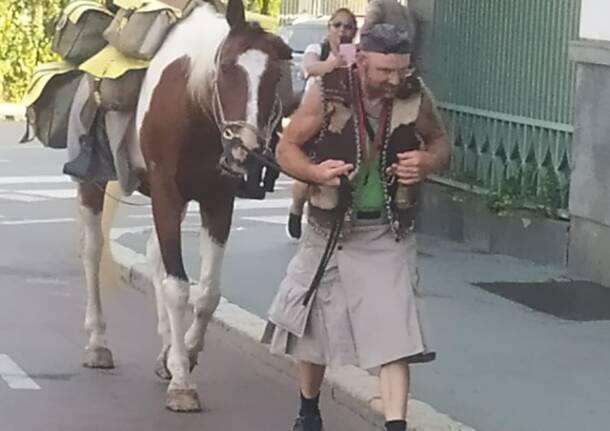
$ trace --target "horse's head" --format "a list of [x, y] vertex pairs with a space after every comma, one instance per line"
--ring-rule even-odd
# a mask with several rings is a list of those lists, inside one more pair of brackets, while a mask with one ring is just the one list
[[251, 152], [263, 152], [267, 147], [272, 135], [282, 115], [282, 107], [277, 94], [277, 85], [280, 80], [280, 71], [281, 61], [291, 60], [291, 50], [279, 37], [265, 31], [257, 24], [246, 22], [242, 0], [229, 0], [227, 8], [227, 20], [231, 29], [217, 52], [216, 61], [216, 76], [214, 84], [214, 115], [221, 132], [223, 148], [221, 165], [225, 171], [241, 174], [245, 173], [245, 166]]

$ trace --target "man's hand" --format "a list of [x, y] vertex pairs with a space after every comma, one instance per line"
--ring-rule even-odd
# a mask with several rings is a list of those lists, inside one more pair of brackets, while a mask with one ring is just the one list
[[311, 176], [317, 184], [328, 186], [339, 186], [340, 182], [339, 177], [348, 173], [353, 170], [353, 165], [339, 160], [330, 160], [330, 159], [315, 165], [311, 165]]
[[412, 185], [421, 182], [429, 175], [434, 172], [436, 168], [435, 157], [427, 151], [410, 151], [397, 154], [399, 161], [392, 165], [392, 171], [396, 176], [400, 184], [407, 185]]

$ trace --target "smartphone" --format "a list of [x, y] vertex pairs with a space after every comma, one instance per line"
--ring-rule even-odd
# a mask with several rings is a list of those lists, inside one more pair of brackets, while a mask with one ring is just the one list
[[353, 43], [343, 43], [339, 45], [339, 55], [343, 58], [347, 65], [347, 66], [351, 66], [355, 62], [356, 52], [356, 45]]

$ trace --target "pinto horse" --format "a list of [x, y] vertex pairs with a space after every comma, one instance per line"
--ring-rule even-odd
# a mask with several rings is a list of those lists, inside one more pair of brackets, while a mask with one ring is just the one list
[[[242, 0], [229, 0], [225, 20], [208, 2], [199, 6], [186, 18], [176, 25], [151, 63], [141, 89], [135, 123], [138, 150], [129, 160], [138, 171], [142, 185], [139, 191], [151, 197], [155, 229], [147, 243], [147, 258], [151, 266], [158, 311], [158, 331], [163, 345], [156, 364], [156, 375], [170, 380], [165, 407], [174, 411], [199, 411], [201, 407], [196, 387], [190, 374], [203, 347], [206, 328], [221, 298], [220, 283], [221, 266], [231, 224], [234, 200], [241, 175], [245, 174], [253, 155], [264, 151], [281, 116], [281, 108], [276, 87], [280, 79], [280, 63], [291, 58], [291, 49], [278, 37], [266, 32], [256, 24], [246, 22]], [[96, 368], [113, 368], [113, 358], [106, 341], [99, 286], [99, 270], [103, 238], [101, 224], [105, 184], [84, 182], [78, 184], [83, 233], [81, 247], [88, 293], [85, 326], [89, 339], [85, 352], [85, 366]], [[181, 224], [189, 201], [199, 202], [201, 222], [201, 275], [192, 295], [183, 262], [181, 243]], [[186, 313], [191, 310], [194, 319], [187, 325]]]

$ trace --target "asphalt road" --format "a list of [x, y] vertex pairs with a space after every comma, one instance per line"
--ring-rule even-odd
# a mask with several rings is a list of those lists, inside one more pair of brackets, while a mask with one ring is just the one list
[[[20, 131], [18, 127], [0, 123], [0, 285], [0, 431], [161, 431], [165, 430], [252, 431], [290, 430], [297, 409], [298, 393], [293, 380], [263, 365], [223, 340], [219, 331], [211, 329], [195, 377], [204, 409], [202, 414], [175, 414], [164, 409], [166, 383], [159, 382], [153, 372], [154, 361], [159, 350], [153, 297], [110, 283], [114, 279], [107, 274], [103, 295], [110, 343], [117, 365], [116, 369], [108, 371], [87, 370], [81, 366], [85, 337], [83, 328], [85, 291], [78, 249], [79, 234], [73, 184], [59, 175], [64, 156], [63, 151], [47, 150], [35, 145], [18, 146], [11, 144]], [[372, 426], [357, 415], [325, 398], [322, 406], [329, 431], [372, 430]]]
[[[73, 184], [60, 175], [64, 152], [14, 144], [22, 132], [18, 126], [0, 123], [0, 355], [7, 354], [43, 388], [37, 390], [10, 390], [0, 379], [0, 431], [42, 430], [161, 429], [180, 426], [186, 429], [220, 429], [206, 423], [221, 424], [224, 430], [287, 430], [295, 407], [292, 382], [247, 361], [223, 363], [224, 356], [234, 357], [232, 348], [218, 340], [204, 355], [203, 366], [197, 370], [202, 399], [210, 411], [195, 417], [178, 417], [162, 411], [163, 387], [153, 379], [151, 370], [157, 347], [152, 300], [134, 292], [110, 288], [104, 292], [108, 310], [109, 337], [120, 367], [108, 375], [83, 370], [79, 365], [84, 336], [81, 326], [84, 296], [81, 271], [77, 257], [77, 231]], [[610, 321], [571, 322], [538, 312], [475, 287], [472, 283], [502, 281], [543, 281], [565, 277], [562, 268], [543, 267], [503, 256], [482, 255], [454, 243], [420, 235], [419, 252], [422, 286], [427, 304], [428, 334], [439, 357], [432, 365], [414, 367], [413, 396], [481, 431], [599, 431], [609, 429], [610, 345]], [[296, 245], [283, 234], [289, 195], [289, 182], [281, 180], [278, 192], [263, 202], [239, 201], [223, 272], [223, 294], [231, 301], [263, 317]], [[152, 221], [149, 207], [120, 207], [112, 233], [120, 243], [142, 254]], [[185, 219], [184, 236], [185, 260], [190, 277], [198, 278], [198, 220], [194, 212]], [[328, 431], [371, 429], [352, 415], [332, 405]], [[224, 386], [223, 376], [244, 367], [244, 379], [258, 379], [249, 393], [239, 382]], [[133, 196], [133, 202], [146, 202], [143, 197]], [[269, 421], [267, 429], [254, 420]], [[233, 409], [229, 400], [239, 393]]]

